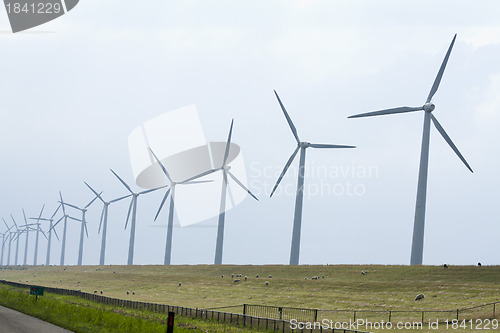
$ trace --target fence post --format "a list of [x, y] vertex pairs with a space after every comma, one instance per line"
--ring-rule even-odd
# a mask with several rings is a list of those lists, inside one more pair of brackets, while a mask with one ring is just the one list
[[389, 311], [389, 318], [388, 322], [391, 322], [392, 312], [393, 311]]
[[279, 320], [282, 320], [282, 310], [283, 312], [282, 307], [280, 307], [278, 308], [279, 314]]
[[317, 322], [318, 314], [318, 309], [315, 309], [314, 312], [314, 322]]
[[243, 314], [246, 315], [247, 305], [248, 304], [243, 304]]
[[356, 311], [354, 311], [354, 320], [352, 321], [356, 322]]
[[459, 319], [459, 309], [457, 309], [457, 317], [456, 315], [457, 318], [457, 322]]
[[495, 318], [496, 310], [496, 303], [493, 303], [493, 320]]
[[424, 311], [422, 311], [422, 317], [421, 322], [423, 325], [424, 321]]

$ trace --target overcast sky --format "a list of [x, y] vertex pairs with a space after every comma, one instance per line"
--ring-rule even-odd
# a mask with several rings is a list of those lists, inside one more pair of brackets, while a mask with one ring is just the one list
[[[433, 127], [431, 137], [424, 256], [424, 264], [499, 264], [500, 228], [498, 208], [500, 119], [500, 4], [496, 1], [312, 1], [151, 1], [85, 0], [63, 17], [23, 33], [12, 34], [4, 8], [0, 10], [0, 42], [2, 46], [0, 112], [1, 191], [0, 213], [10, 224], [10, 213], [20, 222], [23, 207], [29, 216], [36, 216], [44, 203], [48, 214], [56, 209], [59, 189], [69, 202], [83, 206], [93, 197], [82, 181], [86, 181], [111, 199], [128, 193], [109, 171], [111, 167], [130, 183], [134, 183], [127, 146], [128, 134], [141, 123], [170, 110], [196, 103], [207, 141], [225, 141], [231, 118], [235, 119], [233, 139], [242, 149], [250, 189], [261, 199], [258, 203], [249, 197], [227, 213], [223, 262], [239, 264], [288, 264], [294, 208], [297, 159], [272, 199], [268, 194], [296, 144], [272, 90], [276, 89], [296, 126], [301, 139], [309, 142], [357, 145], [355, 150], [307, 150], [306, 189], [303, 210], [301, 264], [409, 264], [423, 120], [423, 112], [359, 119], [346, 119], [349, 115], [397, 106], [422, 106], [455, 32], [458, 36], [439, 89], [434, 98], [435, 115], [474, 170], [471, 174]], [[158, 222], [152, 222], [163, 193], [155, 193], [139, 198], [135, 264], [162, 264], [168, 212], [165, 208]], [[190, 227], [174, 229], [172, 257], [173, 264], [210, 264], [214, 258], [217, 218]], [[129, 232], [124, 227], [128, 202], [110, 205], [107, 264], [126, 264]], [[96, 203], [88, 210], [89, 238], [85, 240], [84, 264], [98, 264], [100, 237], [97, 232], [102, 204]], [[69, 221], [67, 263], [76, 264], [80, 225]], [[51, 263], [58, 263], [61, 243], [55, 243]], [[40, 243], [40, 252], [45, 253], [46, 241]]]

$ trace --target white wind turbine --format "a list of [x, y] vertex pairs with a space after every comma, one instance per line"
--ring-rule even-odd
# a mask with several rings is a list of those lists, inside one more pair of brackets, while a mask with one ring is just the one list
[[0, 262], [0, 266], [3, 266], [4, 250], [5, 246], [6, 236], [8, 233], [8, 231], [0, 233], [0, 237], [2, 237], [2, 244], [1, 253]]
[[421, 265], [423, 261], [423, 252], [426, 202], [429, 149], [431, 120], [440, 134], [469, 170], [473, 172], [469, 165], [438, 121], [432, 112], [436, 107], [431, 101], [438, 88], [454, 44], [456, 38], [455, 34], [439, 70], [424, 106], [414, 107], [400, 107], [371, 112], [351, 116], [348, 118], [355, 118], [420, 111], [425, 111], [419, 171], [417, 193], [412, 245], [410, 265]]
[[[38, 222], [43, 221], [49, 221], [48, 238], [46, 259], [46, 261], [45, 265], [48, 266], [50, 265], [50, 259], [52, 231], [53, 231], [57, 239], [59, 240], [59, 238], [53, 226], [54, 217], [60, 209], [61, 205], [60, 203], [59, 205], [50, 218], [42, 218], [41, 216], [38, 218], [29, 218], [35, 220]], [[36, 261], [35, 264], [36, 266]]]
[[88, 234], [86, 216], [87, 208], [97, 199], [97, 195], [86, 205], [82, 208], [72, 204], [70, 204], [66, 202], [60, 202], [63, 206], [65, 205], [73, 208], [80, 211], [82, 215], [81, 219], [79, 219], [69, 216], [68, 217], [76, 221], [80, 221], [81, 223], [80, 237], [78, 254], [78, 258], [77, 265], [82, 266], [83, 252], [84, 235], [85, 233], [88, 239]]
[[128, 211], [125, 227], [126, 230], [130, 216], [132, 212], [131, 222], [130, 235], [128, 256], [127, 265], [133, 265], [134, 248], [135, 238], [136, 219], [137, 211], [137, 200], [140, 195], [149, 193], [165, 187], [167, 186], [163, 186], [138, 192], [133, 192], [129, 185], [121, 178], [111, 169], [111, 171], [118, 179], [131, 194], [132, 198]]
[[105, 259], [105, 250], [106, 246], [107, 228], [108, 210], [110, 204], [132, 196], [132, 194], [127, 195], [110, 201], [105, 201], [100, 194], [95, 191], [89, 184], [85, 182], [87, 186], [96, 196], [103, 204], [103, 208], [100, 219], [99, 229], [98, 233], [100, 233], [102, 226], [102, 230], [101, 249], [100, 254], [99, 265], [104, 265]]
[[16, 248], [14, 264], [17, 265], [18, 265], [18, 259], [19, 247], [19, 243], [20, 235], [22, 234], [22, 230], [20, 229], [19, 228], [12, 214], [10, 214], [11, 217], [16, 229], [15, 233], [16, 243]]
[[294, 220], [292, 236], [290, 259], [290, 265], [298, 265], [299, 263], [300, 248], [301, 226], [302, 214], [303, 198], [305, 166], [305, 154], [307, 148], [355, 148], [355, 146], [326, 144], [317, 144], [301, 141], [298, 136], [297, 131], [293, 123], [279, 97], [275, 90], [274, 92], [283, 112], [290, 128], [297, 142], [297, 147], [288, 160], [273, 189], [270, 195], [271, 198], [279, 184], [299, 151], [300, 149], [300, 155], [297, 187]]
[[[193, 181], [201, 176], [195, 176], [190, 178], [190, 180], [186, 180], [178, 182], [173, 180], [162, 162], [158, 158], [154, 152], [149, 147], [149, 150], [154, 157], [158, 164], [160, 166], [170, 185], [164, 196], [154, 219], [155, 222], [164, 205], [170, 193], [170, 204], [168, 220], [165, 252], [164, 261], [164, 265], [170, 265], [171, 259], [172, 239], [173, 229], [174, 215], [174, 211], [175, 189], [176, 185], [189, 184], [195, 184], [211, 182], [212, 181]], [[210, 174], [212, 171], [210, 169]]]
[[[55, 223], [52, 226], [49, 230], [49, 232], [53, 229], [55, 233], [55, 227], [62, 221], [64, 221], [63, 225], [63, 229], [62, 242], [61, 248], [60, 265], [62, 266], [64, 265], [65, 257], [66, 242], [67, 226], [67, 218], [74, 219], [73, 217], [69, 216], [66, 212], [65, 208], [65, 204], [61, 192], [59, 192], [60, 196], [60, 205], [62, 209], [63, 213], [63, 216]], [[75, 220], [79, 221], [78, 219]]]
[[[47, 237], [41, 228], [39, 220], [40, 220], [43, 213], [44, 207], [46, 205], [43, 205], [40, 213], [38, 218], [36, 218], [37, 222], [35, 223], [28, 224], [26, 223], [26, 227], [32, 228], [31, 230], [36, 232], [35, 237], [35, 241], [34, 256], [33, 265], [36, 266], [37, 264], [38, 248], [39, 238], [39, 234], [41, 231], [43, 235], [47, 240]], [[26, 217], [23, 209], [23, 214], [26, 222], [26, 218]], [[37, 226], [34, 229], [33, 226]], [[27, 246], [26, 248], [26, 253], [27, 251]], [[34, 218], [29, 218], [32, 219]]]
[[8, 251], [7, 261], [7, 265], [10, 265], [11, 250], [11, 246], [12, 240], [14, 236], [16, 233], [15, 231], [11, 231], [11, 229], [15, 226], [13, 225], [9, 227], [6, 222], [4, 218], [2, 218], [3, 221], [7, 228], [7, 230], [8, 231], [4, 232], [9, 234], [8, 239], [9, 237], [9, 241], [8, 246], [9, 246]]
[[[22, 227], [23, 227], [22, 232], [25, 232], [26, 234], [25, 250], [24, 252], [23, 265], [26, 265], [27, 263], [28, 246], [29, 242], [29, 233], [32, 231], [36, 231], [35, 227], [34, 229], [33, 226], [35, 224], [28, 224], [28, 223], [24, 209], [22, 209], [25, 225], [19, 226]], [[36, 241], [38, 242], [38, 234], [37, 237]], [[43, 212], [43, 207], [42, 210]]]

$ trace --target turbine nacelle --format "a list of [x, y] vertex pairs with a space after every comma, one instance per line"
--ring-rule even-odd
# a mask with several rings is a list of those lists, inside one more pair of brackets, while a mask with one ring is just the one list
[[427, 103], [423, 105], [423, 110], [427, 112], [431, 112], [435, 109], [435, 105], [432, 103]]
[[307, 142], [301, 142], [297, 145], [301, 148], [307, 148], [311, 146], [311, 143]]

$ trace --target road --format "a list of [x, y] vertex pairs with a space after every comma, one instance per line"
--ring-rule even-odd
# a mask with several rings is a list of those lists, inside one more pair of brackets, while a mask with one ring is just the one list
[[64, 329], [31, 316], [0, 306], [0, 332], [11, 333], [31, 333], [35, 332], [40, 333], [71, 333], [71, 331]]

